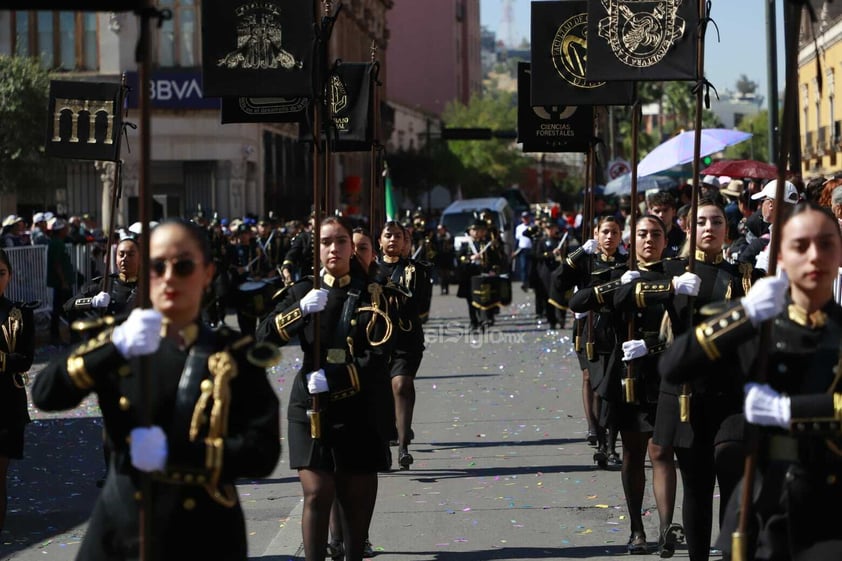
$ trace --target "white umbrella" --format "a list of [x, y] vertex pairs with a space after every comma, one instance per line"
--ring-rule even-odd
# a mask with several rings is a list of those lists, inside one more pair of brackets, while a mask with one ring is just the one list
[[[650, 189], [666, 190], [677, 185], [676, 180], [669, 176], [653, 175], [642, 177], [639, 174], [637, 187], [639, 192], [643, 192]], [[627, 195], [631, 193], [631, 173], [626, 173], [612, 180], [606, 184], [604, 192], [605, 196], [618, 195]]]
[[[671, 138], [660, 145], [647, 154], [638, 164], [638, 177], [648, 176], [675, 166], [692, 162], [694, 155], [695, 131], [689, 130]], [[752, 137], [752, 133], [729, 129], [701, 129], [700, 158], [723, 150], [727, 147], [747, 140]]]

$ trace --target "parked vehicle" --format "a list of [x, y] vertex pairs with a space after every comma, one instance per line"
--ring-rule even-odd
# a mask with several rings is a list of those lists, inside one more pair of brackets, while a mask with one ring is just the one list
[[490, 197], [454, 201], [442, 213], [440, 224], [444, 225], [454, 238], [456, 250], [468, 239], [467, 229], [477, 216], [484, 210], [490, 212], [499, 231], [507, 253], [511, 254], [515, 246], [514, 239], [514, 212], [506, 199], [502, 197]]

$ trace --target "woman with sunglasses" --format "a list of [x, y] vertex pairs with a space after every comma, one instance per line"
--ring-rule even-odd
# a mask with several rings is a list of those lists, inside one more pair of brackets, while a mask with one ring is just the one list
[[376, 499], [377, 473], [388, 469], [388, 448], [385, 444], [394, 425], [388, 369], [393, 337], [396, 330], [388, 314], [394, 290], [371, 281], [354, 255], [352, 227], [345, 218], [330, 216], [322, 221], [316, 234], [322, 267], [320, 289], [315, 289], [311, 278], [306, 278], [285, 289], [274, 309], [258, 326], [258, 338], [282, 345], [297, 335], [303, 352], [302, 366], [293, 382], [288, 410], [288, 424], [290, 467], [297, 470], [304, 496], [302, 532], [306, 561], [323, 561], [326, 553], [330, 513], [334, 498], [339, 501], [346, 560], [361, 561], [369, 523]]
[[227, 329], [213, 331], [200, 321], [200, 302], [215, 273], [206, 232], [191, 222], [173, 220], [156, 226], [149, 237], [151, 309], [135, 309], [122, 324], [109, 328], [48, 365], [36, 378], [32, 392], [34, 404], [46, 412], [75, 408], [88, 394], [96, 392], [111, 452], [111, 466], [77, 556], [77, 560], [130, 560], [139, 556], [142, 474], [149, 478], [151, 511], [142, 512], [144, 522], [151, 525], [151, 541], [142, 544], [149, 559], [172, 560], [194, 558], [246, 561], [247, 553], [245, 523], [234, 482], [239, 477], [262, 477], [272, 472], [280, 456], [279, 402], [266, 377], [265, 368], [278, 358], [276, 348], [255, 345], [252, 338]]
[[411, 246], [411, 239], [404, 228], [396, 222], [390, 221], [385, 224], [381, 231], [379, 241], [381, 254], [377, 260], [377, 281], [385, 285], [391, 285], [404, 291], [405, 297], [401, 298], [396, 312], [399, 316], [397, 326], [402, 343], [399, 347], [399, 353], [390, 363], [389, 371], [394, 402], [397, 433], [398, 463], [402, 470], [408, 470], [414, 460], [408, 449], [414, 435], [411, 427], [415, 403], [415, 392], [414, 381], [421, 363], [423, 352], [422, 310], [430, 304], [426, 300], [430, 285], [429, 278], [422, 268], [404, 256], [406, 249]]
[[[766, 382], [745, 384], [742, 404], [745, 420], [759, 427], [757, 465], [751, 523], [746, 535], [747, 559], [842, 559], [842, 525], [820, 505], [836, 505], [842, 503], [842, 440], [838, 424], [842, 414], [842, 388], [838, 371], [842, 330], [842, 308], [834, 300], [833, 286], [842, 262], [842, 236], [835, 218], [828, 210], [809, 201], [796, 204], [782, 221], [778, 265], [781, 276], [758, 279], [745, 297], [706, 318], [694, 329], [676, 339], [663, 367], [668, 382], [681, 383], [689, 377], [704, 377], [707, 383], [729, 383], [715, 378], [736, 378], [739, 385], [760, 376]], [[717, 543], [726, 559], [732, 559], [732, 534], [736, 529], [742, 493], [738, 485], [730, 498]], [[761, 323], [771, 319], [770, 344], [761, 349]], [[682, 369], [675, 368], [677, 354], [682, 356]], [[765, 371], [758, 372], [759, 364], [765, 364]]]
[[[661, 382], [653, 441], [666, 450], [674, 448], [682, 476], [683, 495], [682, 518], [689, 557], [692, 561], [707, 561], [710, 555], [714, 486], [719, 481], [720, 499], [720, 525], [728, 500], [742, 473], [744, 454], [742, 440], [742, 390], [738, 375], [697, 378], [686, 377], [687, 384], [675, 384], [666, 379], [667, 372], [676, 368], [683, 370], [693, 369], [670, 348], [662, 355], [659, 364]], [[678, 302], [680, 320], [672, 326], [676, 336], [689, 330], [702, 319], [701, 312], [710, 303], [738, 299], [750, 288], [754, 277], [751, 267], [739, 267], [724, 260], [723, 250], [728, 234], [728, 223], [719, 197], [704, 196], [699, 200], [695, 226], [697, 239], [694, 270], [701, 280], [698, 296]], [[677, 529], [674, 524], [661, 538], [663, 555], [673, 553]], [[670, 295], [663, 293], [647, 297], [648, 302], [669, 299]], [[689, 239], [678, 263], [684, 265], [689, 252]]]
[[27, 396], [25, 388], [27, 380], [26, 374], [32, 365], [35, 349], [35, 328], [32, 305], [11, 301], [4, 295], [12, 274], [12, 268], [6, 252], [0, 248], [0, 326], [2, 333], [0, 340], [0, 534], [4, 526], [7, 503], [7, 476], [10, 459], [23, 459], [24, 435], [25, 425], [30, 422], [27, 404]]
[[[605, 375], [617, 342], [611, 305], [605, 305], [594, 311], [591, 319], [587, 319], [587, 314], [578, 314], [573, 326], [575, 349], [583, 375], [582, 394], [585, 414], [588, 425], [587, 442], [598, 447], [593, 460], [604, 470], [610, 463], [617, 464], [621, 461], [616, 451], [617, 427], [608, 422], [608, 402], [603, 400], [609, 387], [609, 377]], [[566, 256], [561, 266], [553, 272], [549, 304], [565, 310], [562, 302], [567, 301], [566, 293], [575, 287], [581, 289], [607, 282], [620, 266], [619, 274], [625, 271], [621, 258], [625, 255], [619, 251], [621, 239], [621, 227], [615, 216], [602, 216], [597, 221], [592, 238]]]

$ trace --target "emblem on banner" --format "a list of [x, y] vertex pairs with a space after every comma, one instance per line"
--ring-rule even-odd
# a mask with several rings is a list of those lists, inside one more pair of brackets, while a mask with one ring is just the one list
[[233, 10], [237, 23], [237, 31], [236, 48], [217, 61], [218, 67], [254, 70], [277, 69], [301, 69], [304, 63], [282, 47], [282, 21], [280, 9], [273, 2], [255, 1], [247, 3]]
[[593, 82], [585, 80], [585, 74], [587, 54], [587, 42], [586, 38], [587, 22], [587, 13], [581, 13], [569, 18], [559, 26], [551, 44], [551, 53], [554, 66], [560, 77], [573, 86], [581, 88], [595, 88], [603, 86], [606, 82]]
[[662, 60], [673, 45], [684, 36], [686, 23], [677, 13], [682, 0], [600, 0], [608, 15], [600, 20], [598, 26], [600, 37], [606, 39], [612, 51], [619, 61], [630, 67], [643, 68], [654, 66]]
[[331, 109], [334, 116], [333, 121], [336, 128], [339, 132], [348, 132], [350, 125], [350, 117], [346, 116], [338, 116], [338, 114], [344, 111], [349, 106], [349, 98], [347, 89], [340, 76], [335, 74], [330, 77], [331, 97]]

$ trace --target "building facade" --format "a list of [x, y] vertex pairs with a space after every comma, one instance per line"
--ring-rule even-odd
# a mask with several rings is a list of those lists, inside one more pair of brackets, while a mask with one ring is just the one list
[[[283, 218], [305, 217], [312, 203], [312, 158], [310, 145], [299, 141], [297, 124], [220, 124], [219, 99], [203, 98], [201, 83], [201, 13], [199, 0], [160, 0], [159, 7], [172, 9], [173, 18], [154, 31], [155, 68], [150, 79], [152, 152], [151, 177], [154, 217], [189, 216], [200, 210], [231, 218], [249, 213], [264, 215], [271, 211]], [[129, 13], [100, 13], [13, 11], [0, 11], [0, 53], [21, 56], [36, 56], [56, 79], [118, 82], [124, 74], [130, 89], [127, 121], [137, 121], [138, 74], [134, 60], [138, 34], [137, 17]], [[348, 61], [370, 61], [373, 44], [381, 65], [381, 78], [386, 76], [386, 49], [388, 42], [386, 15], [393, 0], [352, 0], [344, 4], [332, 36], [331, 56]], [[93, 162], [67, 161], [64, 187], [54, 193], [38, 195], [39, 200], [29, 200], [30, 192], [20, 190], [16, 200], [5, 199], [3, 213], [48, 208], [70, 214], [88, 213], [104, 217], [103, 184], [109, 170], [98, 169]], [[138, 136], [131, 130], [122, 148], [123, 168], [123, 197], [117, 224], [129, 224], [138, 218]], [[349, 174], [359, 176], [361, 182], [368, 169], [368, 154], [350, 154], [333, 157], [332, 189], [336, 191], [335, 201], [341, 201], [340, 190]]]

